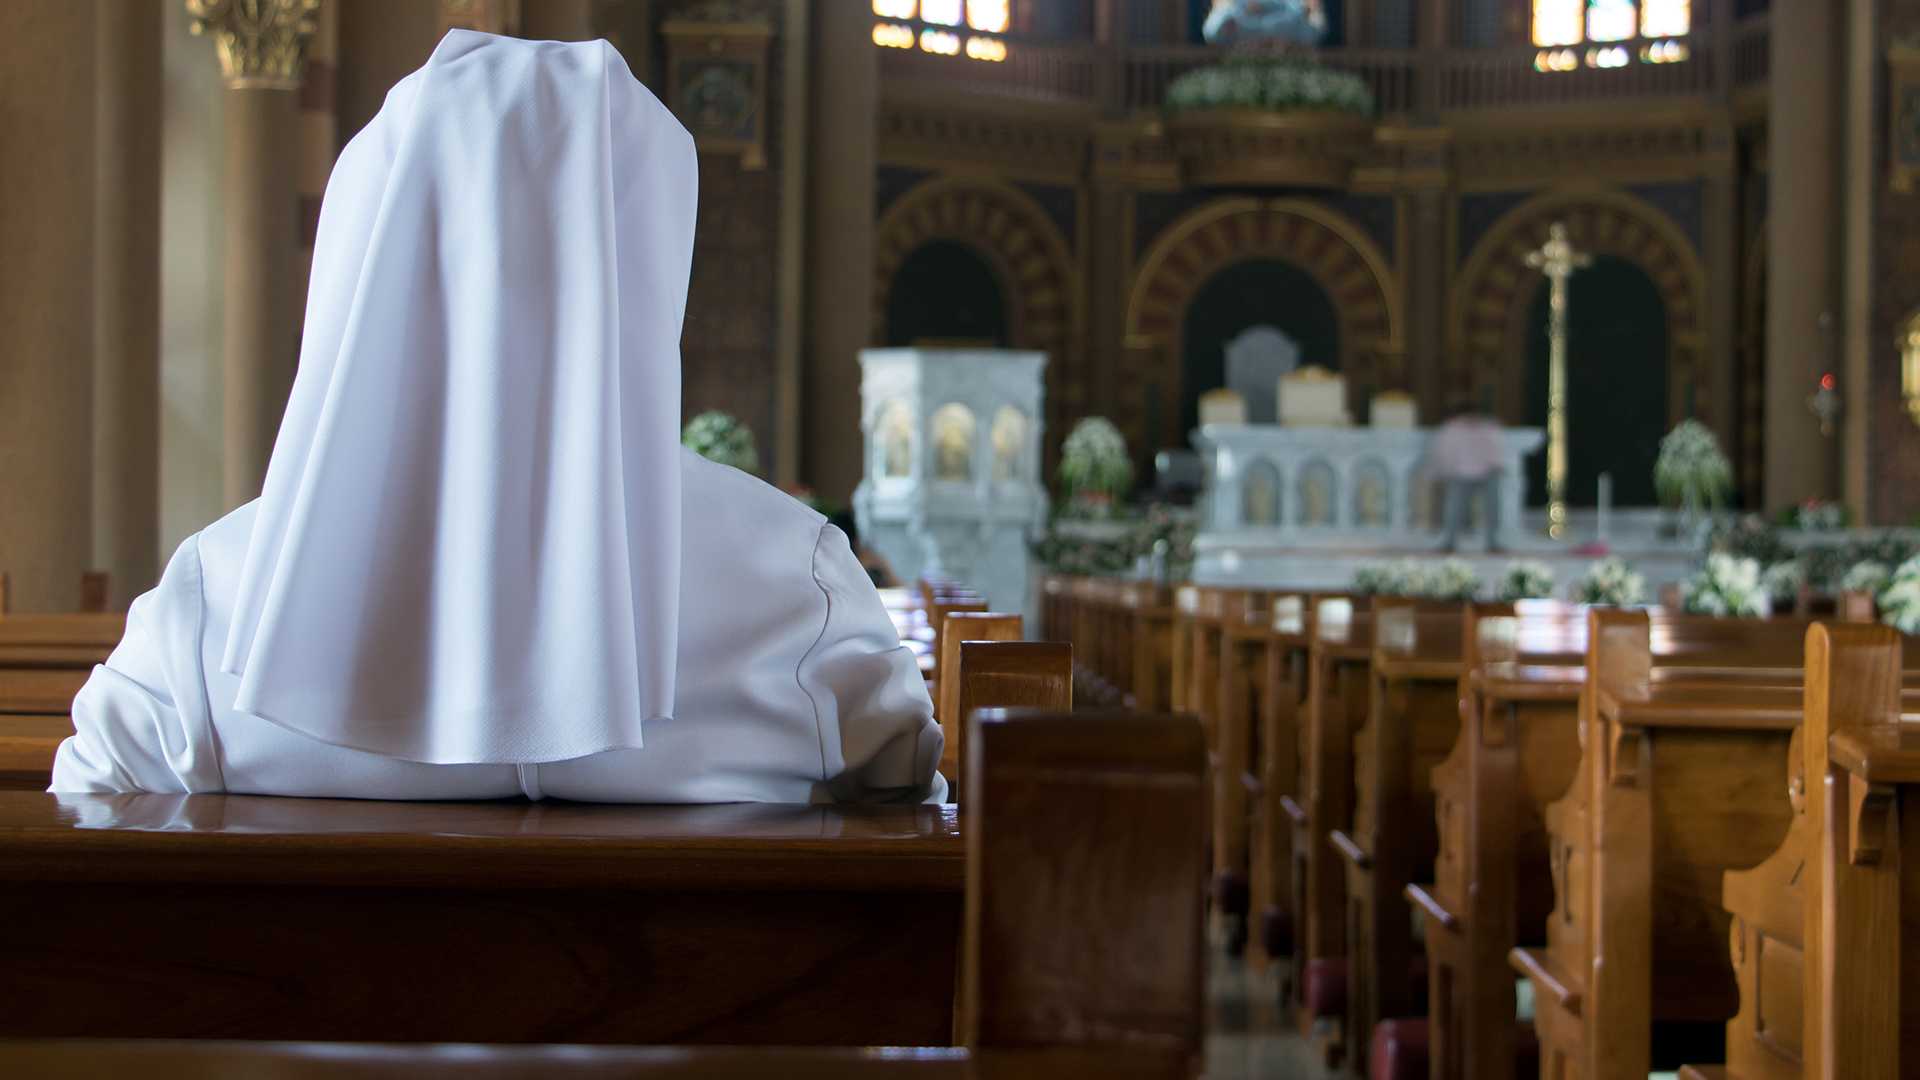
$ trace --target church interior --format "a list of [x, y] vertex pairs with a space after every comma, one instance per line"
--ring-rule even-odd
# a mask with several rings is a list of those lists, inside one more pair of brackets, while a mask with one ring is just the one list
[[[1920, 0], [6, 0], [0, 12], [0, 927], [0, 1074], [25, 1077], [1005, 1077], [1821, 1080], [1920, 1073], [1920, 896]], [[821, 774], [810, 801], [543, 799], [533, 758], [507, 760], [525, 797], [295, 798], [245, 785], [63, 789], [56, 761], [113, 678], [172, 562], [274, 490], [315, 334], [336, 163], [466, 31], [529, 42], [602, 43], [690, 137], [699, 176], [678, 349], [679, 445], [758, 478], [844, 532], [926, 700], [918, 805], [853, 805]], [[126, 723], [217, 727], [186, 699]], [[237, 662], [200, 638], [208, 697]], [[179, 776], [193, 752], [156, 735]]]

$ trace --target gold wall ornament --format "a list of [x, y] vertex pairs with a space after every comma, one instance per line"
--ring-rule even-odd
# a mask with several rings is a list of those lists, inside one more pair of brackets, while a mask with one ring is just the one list
[[247, 88], [298, 90], [303, 79], [307, 46], [316, 29], [315, 17], [321, 0], [186, 0], [186, 10], [192, 18], [190, 29], [195, 34], [213, 32], [226, 87]]
[[1902, 394], [1910, 416], [1916, 424], [1920, 426], [1920, 308], [1916, 308], [1900, 323], [1896, 331], [1896, 337], [1901, 357], [1901, 378]]
[[1543, 272], [1550, 282], [1549, 357], [1547, 477], [1548, 491], [1548, 537], [1563, 540], [1568, 534], [1566, 498], [1567, 454], [1566, 410], [1568, 315], [1568, 283], [1575, 271], [1592, 264], [1592, 254], [1576, 250], [1569, 239], [1565, 223], [1556, 221], [1549, 227], [1549, 238], [1542, 248], [1526, 255], [1526, 264]]

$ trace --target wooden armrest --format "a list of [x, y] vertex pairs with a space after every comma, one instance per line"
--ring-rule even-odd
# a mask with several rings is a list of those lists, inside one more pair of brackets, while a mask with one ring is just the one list
[[1404, 890], [1404, 894], [1409, 901], [1424, 911], [1445, 929], [1455, 933], [1459, 932], [1459, 918], [1446, 909], [1444, 905], [1421, 885], [1409, 883]]
[[1581, 1016], [1582, 989], [1557, 961], [1543, 949], [1516, 947], [1509, 951], [1509, 962], [1514, 969], [1534, 982], [1537, 989], [1545, 989], [1558, 1003], [1563, 1010], [1574, 1016]]
[[1257, 796], [1263, 792], [1263, 786], [1259, 779], [1251, 772], [1243, 770], [1240, 775], [1243, 786], [1250, 794]]
[[1282, 808], [1297, 826], [1305, 827], [1309, 824], [1309, 819], [1306, 813], [1291, 796], [1283, 795], [1280, 798], [1280, 804]]
[[1351, 838], [1341, 830], [1330, 830], [1329, 839], [1345, 858], [1358, 869], [1365, 871], [1371, 868], [1371, 856]]

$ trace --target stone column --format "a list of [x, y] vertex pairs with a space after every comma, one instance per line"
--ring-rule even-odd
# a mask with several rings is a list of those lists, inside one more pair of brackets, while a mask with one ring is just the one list
[[532, 40], [583, 41], [595, 37], [593, 21], [593, 0], [520, 0], [519, 37]]
[[1769, 138], [1768, 252], [1764, 428], [1764, 502], [1768, 511], [1814, 496], [1831, 497], [1835, 490], [1835, 439], [1823, 436], [1806, 403], [1821, 377], [1837, 359], [1832, 331], [1822, 328], [1822, 317], [1837, 318], [1836, 238], [1840, 225], [1836, 211], [1835, 159], [1839, 148], [1836, 137], [1835, 5], [1819, 0], [1776, 0], [1772, 8]]
[[319, 0], [186, 0], [197, 32], [214, 32], [226, 87], [224, 151], [223, 505], [230, 510], [258, 496], [297, 363], [302, 302], [298, 248], [299, 152], [297, 99]]
[[9, 606], [13, 612], [72, 611], [78, 606], [80, 578], [91, 560], [93, 363], [94, 354], [95, 84], [98, 47], [95, 5], [64, 0], [12, 0], [0, 5], [0, 122], [8, 136], [0, 163], [0, 341], [0, 570], [9, 575]]
[[808, 297], [803, 448], [805, 475], [823, 498], [846, 504], [862, 475], [858, 350], [868, 345], [871, 333], [878, 73], [869, 6], [849, 2], [821, 4], [815, 8], [810, 116]]
[[94, 343], [92, 458], [92, 568], [109, 572], [109, 609], [120, 610], [158, 580], [159, 553], [160, 107], [162, 96], [162, 9], [158, 4], [110, 0], [97, 5], [98, 73], [95, 104]]

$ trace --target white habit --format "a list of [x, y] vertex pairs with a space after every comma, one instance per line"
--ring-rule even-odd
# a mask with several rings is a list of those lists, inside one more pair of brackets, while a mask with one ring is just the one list
[[125, 640], [74, 701], [76, 732], [56, 757], [53, 790], [246, 793], [408, 799], [550, 796], [603, 801], [938, 800], [941, 736], [917, 670], [842, 535], [790, 497], [678, 447], [682, 327], [698, 185], [691, 138], [605, 43], [533, 43], [455, 30], [340, 154], [321, 210], [300, 363], [260, 497], [182, 544], [157, 588], [132, 605]]

